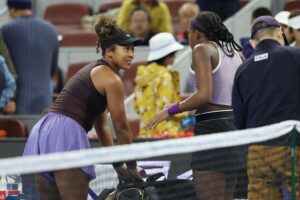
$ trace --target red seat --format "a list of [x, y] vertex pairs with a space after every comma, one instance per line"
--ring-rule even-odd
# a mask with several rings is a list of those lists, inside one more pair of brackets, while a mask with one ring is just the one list
[[300, 1], [298, 0], [295, 0], [291, 1], [287, 1], [284, 5], [284, 6], [283, 10], [287, 11], [298, 10], [300, 9]]
[[109, 11], [109, 10], [121, 7], [121, 6], [123, 2], [121, 1], [111, 1], [113, 2], [108, 2], [101, 5], [98, 10], [98, 13], [103, 13]]
[[134, 82], [136, 75], [137, 71], [137, 67], [141, 65], [144, 65], [148, 62], [146, 61], [142, 61], [138, 62], [132, 63], [130, 69], [125, 70], [122, 79], [124, 84], [125, 92], [126, 96], [128, 96], [133, 93], [135, 84]]
[[249, 3], [249, 0], [240, 0], [240, 6], [241, 8], [245, 6], [245, 5]]
[[97, 42], [97, 37], [96, 33], [91, 31], [78, 30], [76, 31], [70, 31], [63, 33], [62, 34], [62, 39], [60, 43], [60, 46], [63, 47], [86, 47], [90, 46], [95, 47]]
[[52, 24], [57, 25], [79, 25], [80, 27], [81, 19], [84, 15], [91, 15], [91, 10], [89, 6], [85, 4], [77, 3], [59, 3], [57, 4], [52, 4], [48, 6], [47, 7], [45, 13], [44, 18], [52, 23]]
[[73, 63], [68, 66], [68, 68], [66, 78], [66, 82], [75, 74], [81, 69], [89, 63], [91, 62], [79, 62], [77, 63]]
[[0, 119], [0, 130], [2, 130], [6, 131], [6, 137], [28, 137], [27, 127], [26, 126], [22, 121], [15, 119]]

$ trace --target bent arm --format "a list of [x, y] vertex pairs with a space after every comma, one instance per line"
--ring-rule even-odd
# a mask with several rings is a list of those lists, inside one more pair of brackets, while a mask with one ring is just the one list
[[[91, 73], [91, 77], [94, 85], [97, 90], [101, 93], [106, 96], [107, 102], [107, 108], [110, 113], [113, 124], [114, 129], [119, 143], [122, 144], [128, 144], [132, 142], [132, 137], [125, 111], [124, 101], [125, 95], [124, 89], [122, 81], [119, 76], [108, 67], [106, 66], [101, 66], [93, 69]], [[101, 119], [103, 124], [107, 124], [106, 119], [105, 121], [103, 115]]]
[[200, 104], [208, 103], [211, 98], [212, 94], [212, 65], [208, 47], [203, 45], [199, 45], [194, 48], [193, 53], [193, 64], [195, 69], [196, 83], [196, 92], [186, 99], [180, 102], [178, 105], [174, 104], [172, 106], [165, 109], [161, 111], [157, 114], [146, 124], [145, 129], [147, 130], [155, 128], [160, 122], [166, 119], [171, 115], [181, 112], [194, 110], [199, 107]]
[[122, 83], [118, 76], [117, 80], [114, 81], [108, 85], [105, 89], [105, 91], [107, 98], [108, 109], [109, 109], [113, 124], [114, 129], [116, 133], [118, 141], [121, 144], [128, 144], [132, 142], [132, 136], [127, 119], [125, 110], [124, 101], [124, 99], [125, 95]]

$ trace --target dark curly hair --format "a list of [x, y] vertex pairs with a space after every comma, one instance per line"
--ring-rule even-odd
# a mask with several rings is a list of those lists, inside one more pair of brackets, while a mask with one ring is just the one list
[[[198, 14], [196, 18], [202, 25], [205, 31], [204, 33], [207, 39], [216, 43], [220, 46], [225, 54], [229, 56], [233, 56], [234, 54], [234, 50], [239, 51], [243, 50], [242, 49], [234, 40], [233, 36], [226, 27], [223, 23], [219, 16], [213, 12], [207, 11], [203, 11]], [[226, 51], [224, 49], [225, 47]]]
[[[95, 23], [95, 31], [98, 37], [97, 42], [96, 51], [98, 54], [100, 46], [107, 41], [112, 39], [122, 31], [117, 25], [115, 21], [105, 15], [101, 14], [97, 19]], [[103, 51], [104, 54], [104, 49], [102, 49]]]

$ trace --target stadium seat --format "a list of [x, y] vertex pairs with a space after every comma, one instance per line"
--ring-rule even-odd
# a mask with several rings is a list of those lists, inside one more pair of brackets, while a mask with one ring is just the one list
[[240, 6], [241, 8], [245, 6], [245, 5], [249, 3], [249, 0], [240, 0]]
[[300, 1], [298, 0], [295, 0], [291, 1], [287, 1], [284, 5], [284, 6], [283, 10], [287, 11], [298, 10], [300, 9]]
[[113, 1], [101, 4], [98, 10], [98, 13], [103, 13], [109, 11], [109, 10], [121, 7], [122, 3], [122, 1], [121, 0], [119, 1]]
[[27, 128], [25, 124], [21, 121], [16, 119], [0, 119], [0, 130], [2, 130], [6, 131], [6, 137], [27, 137], [28, 135]]
[[95, 47], [97, 42], [97, 36], [95, 32], [94, 31], [76, 30], [74, 31], [69, 31], [62, 34], [62, 39], [60, 43], [60, 46], [63, 47]]
[[148, 62], [146, 61], [142, 61], [138, 62], [132, 63], [130, 69], [125, 70], [122, 79], [124, 84], [125, 92], [126, 96], [128, 96], [133, 93], [134, 89], [134, 85], [135, 85], [134, 81], [136, 76], [137, 71], [137, 67], [140, 65], [144, 65]]
[[66, 78], [66, 82], [75, 74], [86, 65], [91, 62], [79, 62], [77, 63], [73, 63], [68, 66], [68, 68]]
[[79, 3], [59, 3], [55, 4], [48, 5], [45, 11], [44, 18], [46, 20], [50, 21], [53, 25], [57, 27], [59, 31], [63, 30], [74, 29], [80, 29], [81, 27], [81, 20], [83, 16], [92, 14], [92, 10], [91, 9], [88, 5]]

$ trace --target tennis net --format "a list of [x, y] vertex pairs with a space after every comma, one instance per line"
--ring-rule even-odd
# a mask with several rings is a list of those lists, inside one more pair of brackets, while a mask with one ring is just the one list
[[[93, 149], [35, 156], [8, 158], [0, 160], [0, 173], [1, 179], [0, 200], [2, 195], [14, 194], [16, 190], [24, 194], [23, 199], [38, 199], [33, 174], [42, 174], [61, 170], [85, 167], [93, 165], [96, 171], [96, 179], [90, 182], [90, 187], [96, 194], [100, 194], [104, 189], [116, 188], [119, 182], [118, 178], [113, 168], [109, 163], [132, 160], [137, 160], [138, 168], [145, 179], [154, 174], [161, 172], [165, 176], [153, 183], [152, 199], [167, 200], [217, 199], [222, 196], [226, 199], [284, 199], [300, 199], [300, 160], [299, 141], [300, 121], [286, 121], [280, 123], [258, 128], [191, 137], [147, 142]], [[20, 175], [23, 180], [15, 187], [8, 183], [18, 182]], [[74, 182], [81, 181], [74, 178]], [[90, 195], [87, 199], [93, 199]]]

